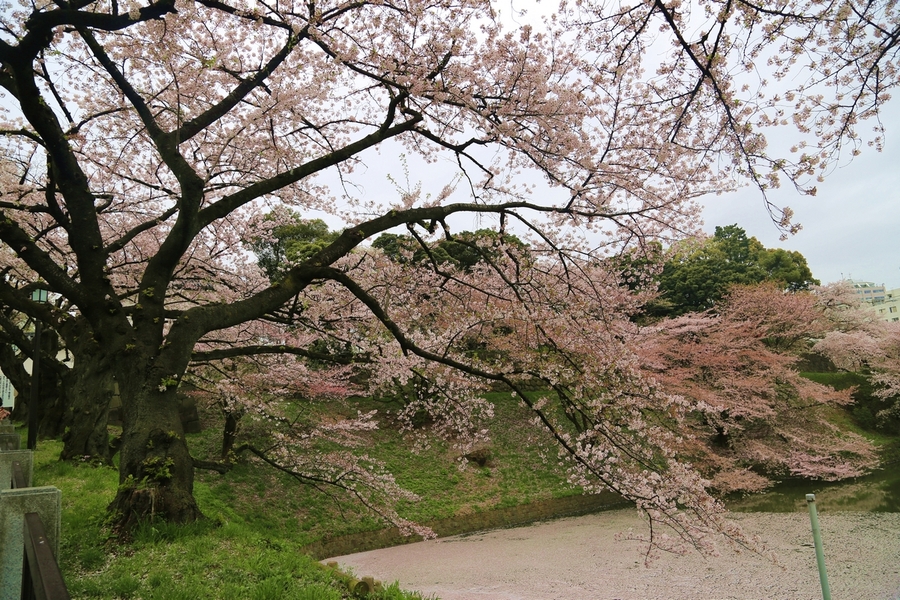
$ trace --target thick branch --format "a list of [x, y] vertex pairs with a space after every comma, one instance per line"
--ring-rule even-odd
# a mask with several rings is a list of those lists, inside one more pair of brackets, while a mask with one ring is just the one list
[[162, 0], [139, 9], [139, 15], [136, 19], [129, 13], [115, 15], [96, 12], [83, 11], [76, 8], [63, 8], [52, 10], [35, 11], [25, 23], [25, 27], [28, 32], [19, 45], [19, 50], [27, 53], [33, 49], [39, 49], [44, 46], [46, 37], [56, 28], [62, 26], [85, 27], [97, 30], [108, 31], [118, 31], [140, 22], [158, 19], [169, 13], [177, 12], [174, 6], [174, 0]]
[[296, 35], [289, 33], [287, 42], [277, 54], [271, 58], [267, 64], [256, 72], [253, 77], [244, 80], [223, 99], [206, 111], [185, 123], [171, 134], [180, 144], [190, 139], [220, 119], [245, 98], [253, 90], [263, 85], [265, 79], [275, 71], [287, 58], [300, 41], [308, 36], [308, 26]]
[[380, 143], [413, 129], [422, 119], [422, 115], [414, 115], [402, 123], [391, 126], [393, 111], [389, 109], [386, 121], [378, 130], [348, 145], [265, 180], [257, 182], [223, 199], [200, 211], [199, 224], [204, 226], [226, 216], [239, 207], [265, 195], [282, 189], [312, 175], [337, 165]]
[[346, 365], [357, 363], [364, 363], [372, 361], [369, 357], [362, 355], [334, 354], [317, 352], [293, 346], [281, 345], [274, 346], [268, 345], [256, 345], [254, 346], [238, 346], [213, 350], [201, 351], [194, 351], [191, 357], [191, 362], [207, 362], [243, 356], [249, 356], [271, 354], [289, 354], [320, 361]]

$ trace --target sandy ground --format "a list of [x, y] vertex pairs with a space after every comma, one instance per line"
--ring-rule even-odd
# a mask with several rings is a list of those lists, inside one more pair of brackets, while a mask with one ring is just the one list
[[[645, 567], [639, 542], [617, 540], [615, 534], [643, 526], [634, 510], [619, 510], [548, 522], [520, 528], [452, 537], [334, 558], [343, 568], [350, 568], [359, 576], [371, 576], [389, 583], [398, 580], [402, 588], [432, 594], [444, 600], [660, 600], [735, 599], [818, 600], [822, 598], [808, 513], [737, 513], [732, 516], [749, 532], [760, 535], [778, 556], [783, 568], [757, 555], [723, 549], [718, 557], [666, 555]], [[900, 600], [900, 513], [819, 513], [830, 590], [834, 600]]]

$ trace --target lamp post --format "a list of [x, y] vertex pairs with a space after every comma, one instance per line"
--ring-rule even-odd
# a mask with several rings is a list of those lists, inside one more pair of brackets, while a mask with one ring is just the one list
[[[31, 381], [30, 399], [28, 409], [28, 426], [27, 449], [34, 450], [36, 447], [38, 423], [38, 415], [40, 364], [41, 348], [41, 332], [42, 324], [39, 319], [35, 319], [35, 323]], [[32, 293], [31, 297], [32, 301], [42, 303], [47, 302], [48, 290], [37, 288]]]

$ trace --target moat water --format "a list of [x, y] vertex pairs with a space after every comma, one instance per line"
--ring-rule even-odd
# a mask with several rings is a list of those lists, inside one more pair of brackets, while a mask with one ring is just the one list
[[726, 501], [727, 509], [742, 512], [790, 512], [807, 510], [806, 494], [814, 492], [818, 511], [900, 512], [900, 463], [895, 463], [866, 476], [840, 482], [826, 482], [803, 480], [784, 480], [766, 492]]

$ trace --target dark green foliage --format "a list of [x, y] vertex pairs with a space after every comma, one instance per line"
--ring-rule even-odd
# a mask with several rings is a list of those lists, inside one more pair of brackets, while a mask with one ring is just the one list
[[804, 257], [799, 252], [780, 249], [766, 249], [755, 237], [748, 238], [745, 231], [737, 225], [716, 228], [714, 236], [699, 245], [686, 247], [667, 262], [659, 279], [660, 298], [649, 308], [657, 316], [671, 316], [708, 310], [724, 297], [730, 286], [737, 284], [751, 285], [767, 281], [774, 281], [793, 291], [802, 290], [819, 283], [812, 275]]
[[415, 238], [410, 235], [383, 234], [374, 240], [372, 246], [382, 250], [388, 257], [396, 262], [422, 264], [430, 263], [437, 266], [450, 266], [467, 271], [479, 264], [494, 262], [509, 250], [513, 251], [514, 256], [519, 257], [527, 255], [528, 246], [514, 235], [504, 234], [488, 229], [482, 229], [472, 232], [463, 232], [436, 242], [423, 245]]
[[292, 224], [276, 226], [273, 231], [276, 241], [257, 239], [248, 244], [257, 257], [258, 263], [271, 281], [278, 281], [289, 268], [309, 258], [335, 240], [340, 233], [330, 231], [327, 224], [320, 219], [302, 219], [299, 214], [292, 212], [290, 216], [293, 220]]
[[609, 259], [615, 269], [621, 276], [623, 282], [631, 291], [644, 289], [653, 278], [652, 274], [656, 266], [662, 262], [665, 254], [665, 250], [661, 243], [655, 241], [649, 243], [642, 247], [627, 251], [620, 255]]
[[763, 272], [766, 281], [776, 281], [784, 284], [787, 289], [791, 291], [807, 290], [812, 285], [819, 285], [819, 280], [813, 278], [805, 258], [802, 254], [796, 251], [790, 251], [777, 248], [775, 249], [765, 249], [758, 254], [759, 267]]
[[374, 240], [372, 244], [373, 248], [381, 249], [387, 257], [396, 262], [404, 263], [410, 260], [415, 260], [415, 256], [416, 252], [421, 250], [415, 239], [408, 235], [401, 235], [388, 233], [384, 233]]

